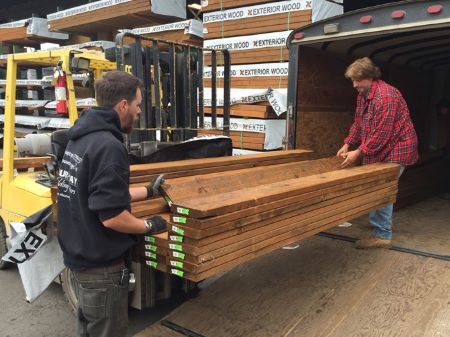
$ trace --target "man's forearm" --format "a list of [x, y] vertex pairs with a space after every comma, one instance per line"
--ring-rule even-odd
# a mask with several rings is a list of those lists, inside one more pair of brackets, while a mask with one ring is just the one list
[[143, 220], [134, 217], [129, 211], [125, 210], [114, 217], [107, 220], [103, 221], [103, 225], [108, 228], [122, 233], [137, 234], [143, 234], [147, 232], [147, 228]]

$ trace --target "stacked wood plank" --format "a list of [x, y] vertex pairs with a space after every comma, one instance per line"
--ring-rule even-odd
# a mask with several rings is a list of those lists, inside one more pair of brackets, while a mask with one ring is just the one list
[[167, 24], [155, 26], [138, 28], [131, 30], [132, 33], [137, 34], [143, 35], [143, 36], [157, 39], [181, 42], [199, 46], [202, 47], [203, 43], [203, 22], [196, 20], [186, 20], [179, 22], [175, 22]]
[[[146, 185], [161, 174], [167, 179], [180, 177], [195, 176], [211, 173], [216, 173], [237, 170], [245, 168], [260, 167], [277, 165], [285, 163], [296, 163], [310, 158], [311, 152], [302, 150], [292, 150], [290, 151], [275, 151], [268, 153], [258, 154], [236, 157], [226, 157], [199, 159], [148, 164], [132, 165], [130, 169], [131, 180], [132, 186], [139, 186]], [[145, 264], [161, 271], [167, 271], [167, 260], [169, 256], [169, 250], [168, 233], [163, 233], [154, 237], [150, 236], [145, 236], [138, 245], [134, 254], [138, 261], [145, 261]], [[162, 197], [132, 203], [132, 214], [140, 218], [146, 218], [158, 214], [170, 221], [170, 208]]]
[[450, 166], [450, 158], [444, 156], [442, 152], [438, 152], [429, 154], [424, 154], [421, 158], [420, 162], [411, 167], [407, 167], [405, 171], [400, 178], [399, 185], [398, 200], [395, 206], [398, 209], [418, 202], [437, 194], [445, 191], [446, 187], [446, 180], [448, 176], [448, 169]]
[[151, 22], [157, 24], [161, 24], [174, 21], [174, 17], [164, 16], [152, 12], [151, 2], [147, 0], [131, 0], [129, 1], [103, 5], [100, 1], [77, 7], [64, 11], [54, 13], [47, 15], [50, 31], [61, 31], [83, 33], [114, 32], [119, 29], [141, 27], [147, 25]]
[[[397, 193], [397, 177], [400, 167], [395, 164], [375, 164], [347, 169], [339, 169], [340, 159], [334, 157], [315, 161], [282, 164], [268, 167], [258, 167], [247, 169], [166, 180], [163, 187], [167, 199], [171, 199], [171, 224], [168, 236], [168, 249], [164, 242], [154, 243], [156, 252], [161, 251], [161, 256], [155, 256], [156, 267], [193, 281], [199, 281], [286, 245], [295, 242], [386, 204], [394, 201]], [[162, 256], [165, 252], [169, 255], [164, 264]]]
[[[204, 47], [212, 49], [229, 49], [231, 57], [231, 88], [238, 89], [286, 89], [288, 84], [287, 77], [287, 71], [288, 51], [286, 47], [287, 38], [293, 28], [297, 28], [311, 23], [311, 3], [303, 0], [285, 1], [244, 0], [240, 1], [222, 0], [215, 0], [202, 2], [204, 13], [203, 17], [204, 25]], [[233, 143], [236, 149], [267, 150], [261, 142], [255, 146], [253, 142], [238, 141]], [[264, 106], [269, 100], [268, 96], [265, 103], [248, 105], [248, 112], [244, 110], [245, 104], [238, 110], [231, 111], [235, 114], [245, 118], [255, 110], [254, 106]], [[221, 66], [222, 59], [218, 56], [218, 87], [222, 86], [221, 74], [223, 70]], [[210, 68], [205, 71], [205, 87], [211, 86]], [[273, 109], [268, 113], [283, 119], [284, 108], [275, 114]], [[211, 56], [206, 56], [205, 61], [206, 66], [211, 64]], [[283, 102], [282, 107], [286, 105], [286, 96], [282, 95]], [[275, 100], [270, 100], [271, 104], [275, 104]], [[268, 118], [267, 114], [262, 118]], [[244, 130], [233, 130], [240, 132]], [[277, 102], [277, 107], [281, 105]]]

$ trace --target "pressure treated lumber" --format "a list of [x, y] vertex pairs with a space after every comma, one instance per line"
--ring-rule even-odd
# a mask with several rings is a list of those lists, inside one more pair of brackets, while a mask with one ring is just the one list
[[177, 274], [187, 279], [197, 282], [218, 274], [238, 265], [270, 252], [286, 245], [294, 243], [311, 236], [317, 233], [325, 230], [345, 221], [350, 217], [366, 214], [368, 209], [375, 209], [380, 207], [395, 200], [394, 198], [390, 199], [387, 199], [380, 203], [368, 204], [341, 215], [335, 217], [331, 220], [325, 220], [318, 222], [316, 228], [306, 232], [293, 235], [284, 240], [276, 241], [278, 238], [272, 239], [276, 242], [265, 242], [260, 245], [264, 247], [260, 249], [253, 247], [248, 254], [239, 257], [235, 259], [203, 272], [197, 274], [188, 272], [177, 272], [171, 269], [171, 273]]
[[204, 38], [209, 39], [258, 34], [280, 31], [289, 30], [307, 25], [311, 23], [311, 10], [303, 10], [301, 11], [295, 11], [288, 13], [283, 13], [264, 16], [260, 16], [235, 20], [208, 23], [204, 22]]
[[[17, 169], [36, 168], [43, 168], [44, 164], [49, 161], [51, 160], [51, 158], [47, 156], [44, 156], [40, 157], [26, 157], [14, 158], [13, 168]], [[3, 169], [3, 159], [0, 159], [0, 169]]]
[[[267, 63], [284, 61], [288, 61], [289, 57], [288, 49], [284, 45], [279, 47], [263, 48], [259, 48], [244, 50], [230, 50], [231, 64], [251, 64], [256, 62], [261, 63]], [[211, 55], [205, 55], [204, 65], [211, 66]], [[217, 63], [218, 66], [224, 65], [221, 59], [219, 56]]]
[[[275, 113], [270, 105], [264, 104], [237, 104], [230, 107], [230, 116], [237, 117], [259, 118], [264, 119], [284, 118], [285, 117], [280, 117]], [[217, 116], [223, 116], [223, 107], [217, 107], [216, 112]], [[212, 109], [209, 107], [205, 107], [204, 110], [205, 114], [211, 114]]]
[[[283, 76], [265, 76], [243, 77], [230, 77], [230, 84], [231, 88], [259, 88], [263, 89], [272, 88], [278, 89], [287, 88], [288, 80], [287, 76], [281, 75]], [[204, 87], [211, 87], [211, 79], [204, 79]], [[217, 83], [217, 88], [223, 88], [223, 79], [218, 78]], [[255, 63], [258, 60], [254, 60]]]
[[193, 199], [201, 197], [211, 197], [215, 195], [249, 188], [271, 183], [282, 183], [289, 179], [304, 177], [336, 170], [340, 169], [341, 158], [335, 157], [330, 157], [317, 160], [308, 160], [283, 164], [253, 168], [202, 175], [198, 177], [187, 177], [175, 179], [167, 181], [163, 184], [164, 193], [172, 202], [177, 203], [177, 200], [183, 200], [188, 196]]
[[154, 14], [151, 9], [151, 3], [147, 0], [132, 0], [130, 1], [86, 12], [79, 13], [75, 15], [57, 19], [48, 18], [49, 31], [60, 31], [86, 33], [111, 32], [115, 31], [119, 29], [132, 28], [147, 26], [151, 23], [156, 25], [176, 20], [172, 17]]
[[288, 212], [297, 211], [300, 207], [311, 205], [341, 196], [350, 193], [359, 193], [362, 191], [370, 191], [379, 185], [383, 185], [394, 180], [395, 176], [383, 175], [368, 178], [348, 183], [343, 183], [338, 188], [331, 187], [309, 192], [301, 195], [275, 201], [223, 215], [201, 219], [197, 219], [175, 215], [170, 216], [172, 224], [168, 230], [174, 233], [180, 233], [186, 238], [185, 242], [189, 242], [189, 237], [198, 247], [226, 237], [233, 233], [239, 233], [243, 231], [242, 227], [255, 223], [259, 223], [276, 216], [287, 216]]
[[[231, 245], [237, 242], [254, 237], [255, 235], [274, 231], [285, 223], [290, 223], [299, 221], [303, 219], [307, 220], [314, 215], [323, 213], [334, 210], [341, 206], [346, 206], [353, 207], [359, 202], [372, 198], [379, 199], [385, 196], [390, 196], [396, 191], [397, 185], [395, 179], [383, 184], [371, 187], [364, 186], [364, 189], [344, 191], [338, 194], [328, 195], [322, 200], [318, 199], [305, 203], [294, 205], [288, 211], [278, 214], [269, 216], [258, 221], [253, 221], [249, 224], [245, 224], [237, 228], [240, 230], [233, 230], [221, 233], [208, 238], [212, 241], [200, 247], [200, 240], [192, 240], [188, 241], [185, 236], [182, 236], [182, 240], [180, 244], [183, 248], [183, 251], [192, 255], [197, 256], [226, 247], [229, 249]], [[169, 238], [172, 241], [180, 241], [177, 237], [177, 233], [170, 233]], [[200, 263], [206, 259], [199, 259]]]
[[0, 42], [7, 44], [20, 45], [27, 46], [40, 47], [40, 44], [46, 42], [61, 43], [61, 39], [53, 38], [45, 36], [41, 36], [30, 34], [27, 30], [27, 25], [22, 27], [8, 28], [0, 28]]
[[247, 6], [252, 5], [256, 5], [265, 3], [276, 2], [280, 0], [208, 0], [206, 4], [202, 5], [202, 11], [205, 12], [228, 9]]
[[303, 150], [291, 150], [287, 151], [275, 151], [259, 154], [255, 154], [243, 156], [235, 156], [211, 158], [185, 160], [159, 163], [132, 165], [130, 167], [130, 183], [142, 183], [149, 182], [160, 174], [165, 174], [166, 179], [183, 176], [189, 176], [206, 173], [226, 171], [252, 167], [272, 165], [280, 163], [299, 161], [307, 159], [311, 157], [311, 151]]
[[[256, 150], [266, 150], [265, 143], [265, 134], [263, 133], [252, 132], [236, 131], [231, 131], [229, 136], [232, 140], [233, 148], [238, 148]], [[198, 132], [198, 136], [221, 135], [223, 132], [216, 130], [203, 130]]]
[[204, 192], [205, 186], [200, 186], [196, 189], [192, 191], [190, 197], [185, 199], [174, 199], [170, 194], [169, 197], [172, 202], [171, 211], [182, 214], [188, 215], [195, 218], [203, 218], [209, 216], [214, 216], [251, 207], [260, 204], [300, 194], [319, 188], [334, 186], [347, 181], [353, 181], [379, 172], [387, 174], [399, 171], [399, 165], [395, 164], [385, 164], [378, 163], [342, 170], [323, 173], [302, 178], [289, 179], [252, 187], [244, 190], [236, 190], [218, 194], [211, 193], [207, 194]]

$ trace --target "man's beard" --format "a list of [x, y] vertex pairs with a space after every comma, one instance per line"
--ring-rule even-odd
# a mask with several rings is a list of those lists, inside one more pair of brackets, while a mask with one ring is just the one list
[[132, 113], [127, 112], [127, 119], [125, 124], [121, 131], [128, 134], [132, 132], [133, 128], [134, 120], [131, 114]]

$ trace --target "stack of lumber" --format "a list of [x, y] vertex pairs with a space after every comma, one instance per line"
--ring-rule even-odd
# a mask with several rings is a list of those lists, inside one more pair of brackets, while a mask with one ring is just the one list
[[60, 43], [63, 41], [68, 39], [68, 35], [60, 33], [52, 33], [47, 30], [47, 20], [42, 18], [31, 18], [17, 21], [4, 24], [0, 24], [0, 42], [10, 44], [34, 47], [39, 47], [41, 43], [48, 42]]
[[[225, 172], [247, 168], [271, 166], [287, 163], [295, 163], [309, 159], [311, 155], [310, 151], [300, 150], [291, 150], [289, 151], [275, 151], [268, 153], [257, 154], [245, 156], [240, 156], [197, 159], [158, 163], [134, 165], [130, 166], [130, 178], [131, 186], [145, 186], [161, 174], [164, 174], [165, 179], [169, 179], [181, 177], [196, 176], [211, 173]], [[166, 262], [169, 256], [169, 249], [168, 234], [164, 233], [154, 236], [145, 236], [138, 245], [134, 254], [139, 261], [143, 260], [148, 265], [162, 271], [166, 271]], [[139, 218], [146, 218], [158, 214], [170, 221], [170, 208], [162, 197], [148, 200], [133, 202], [131, 211], [133, 215]], [[161, 261], [163, 255], [165, 260]]]
[[[279, 1], [249, 0], [235, 1], [229, 0], [202, 1], [203, 10], [204, 36], [204, 47], [212, 49], [229, 49], [231, 57], [231, 89], [286, 89], [288, 84], [287, 80], [288, 70], [288, 51], [286, 47], [287, 38], [293, 29], [311, 23], [312, 9], [312, 3], [304, 0]], [[235, 114], [240, 113], [240, 117], [246, 118], [256, 107], [266, 109], [268, 100], [267, 96], [261, 103], [249, 104], [249, 112], [245, 111], [243, 104], [239, 110], [232, 110]], [[247, 144], [255, 144], [248, 142], [239, 142], [234, 144], [234, 149], [267, 150], [261, 143], [258, 148]], [[211, 68], [206, 68], [205, 73], [205, 87], [211, 86]], [[218, 87], [222, 87], [221, 76], [223, 70], [221, 61], [218, 57]], [[282, 119], [286, 108], [281, 111], [271, 109], [268, 114]], [[206, 56], [205, 65], [211, 65], [211, 56]], [[282, 106], [286, 105], [286, 96], [282, 95]], [[275, 109], [273, 100], [269, 101]], [[267, 115], [261, 118], [268, 118]]]
[[445, 191], [446, 187], [446, 180], [449, 174], [448, 169], [450, 166], [450, 158], [446, 156], [440, 151], [430, 154], [423, 154], [419, 163], [406, 169], [400, 178], [399, 183], [398, 201], [395, 205], [396, 210], [423, 200], [437, 194]]
[[[333, 157], [314, 161], [307, 161], [254, 168], [166, 180], [163, 186], [166, 199], [171, 201], [170, 227], [166, 246], [165, 237], [149, 245], [162, 254], [156, 254], [154, 267], [188, 279], [197, 282], [279, 248], [315, 234], [374, 209], [395, 201], [397, 190], [397, 178], [399, 171], [399, 166], [395, 164], [374, 164], [346, 169], [339, 169], [340, 158]], [[163, 256], [168, 253], [165, 263]], [[147, 249], [147, 255], [151, 255]]]
[[47, 15], [49, 31], [60, 31], [91, 34], [101, 32], [107, 32], [111, 33], [121, 29], [140, 27], [148, 25], [149, 23], [160, 24], [166, 23], [174, 21], [174, 17], [155, 14], [152, 10], [151, 1], [145, 0], [132, 0], [128, 1], [98, 1], [88, 4], [72, 8]]
[[194, 45], [201, 47], [203, 46], [203, 23], [200, 21], [191, 19], [179, 22], [175, 22], [167, 24], [155, 26], [138, 28], [131, 30], [131, 33], [142, 35], [148, 37], [157, 39], [181, 42]]

